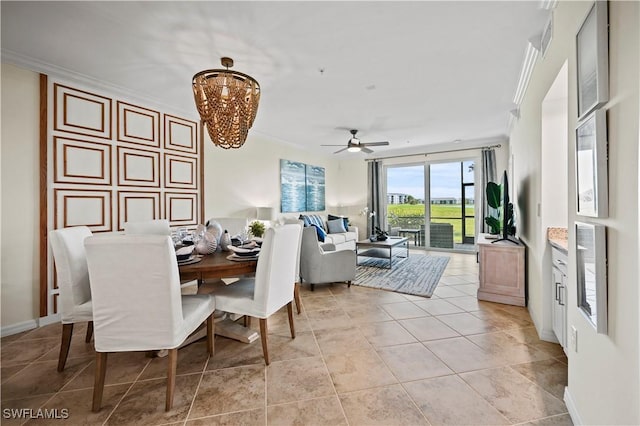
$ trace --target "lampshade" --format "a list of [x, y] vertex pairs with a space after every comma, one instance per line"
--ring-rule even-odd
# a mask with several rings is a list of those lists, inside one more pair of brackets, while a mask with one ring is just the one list
[[266, 220], [270, 221], [273, 220], [274, 215], [274, 211], [273, 207], [257, 207], [257, 219], [260, 220]]
[[194, 75], [192, 85], [196, 107], [212, 141], [216, 145], [226, 149], [233, 148], [240, 148], [246, 140], [248, 133], [256, 117], [260, 96], [260, 86], [254, 78], [242, 73], [229, 70], [233, 65], [232, 58], [222, 57], [221, 64], [227, 68], [202, 71]]

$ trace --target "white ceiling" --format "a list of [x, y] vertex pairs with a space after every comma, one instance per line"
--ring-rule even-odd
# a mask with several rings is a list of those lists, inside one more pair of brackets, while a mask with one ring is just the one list
[[[340, 147], [318, 147], [322, 144], [345, 144], [350, 136], [346, 128], [357, 128], [362, 142], [388, 140], [390, 147], [376, 147], [376, 153], [421, 149], [423, 145], [443, 144], [458, 140], [468, 143], [504, 137], [528, 39], [540, 33], [550, 13], [538, 1], [308, 2], [0, 2], [3, 61], [22, 62], [39, 71], [54, 67], [95, 79], [188, 114], [196, 115], [191, 88], [191, 76], [204, 69], [221, 68], [220, 57], [229, 56], [235, 60], [235, 70], [251, 75], [260, 82], [262, 93], [258, 114], [250, 134], [261, 135], [329, 154]], [[363, 156], [344, 152], [340, 156]]]

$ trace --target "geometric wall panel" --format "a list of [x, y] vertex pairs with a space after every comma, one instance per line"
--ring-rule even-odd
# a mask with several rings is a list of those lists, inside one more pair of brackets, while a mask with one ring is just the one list
[[164, 117], [165, 125], [164, 148], [179, 151], [197, 154], [197, 124], [196, 122], [165, 114]]
[[160, 147], [160, 112], [129, 104], [118, 100], [117, 105], [118, 131], [117, 137], [118, 141], [133, 143], [155, 147]]
[[60, 228], [83, 225], [88, 226], [93, 232], [112, 231], [111, 216], [111, 191], [107, 190], [88, 190], [66, 189], [56, 189], [54, 192], [54, 201], [55, 205], [54, 218], [56, 229]]
[[111, 138], [111, 117], [112, 113], [111, 108], [112, 99], [62, 85], [54, 84], [54, 120], [55, 130], [71, 133], [87, 135], [107, 139]]
[[164, 186], [170, 188], [197, 189], [197, 182], [196, 178], [197, 174], [197, 158], [193, 157], [187, 157], [169, 154], [164, 154], [164, 165], [165, 177]]
[[124, 230], [124, 222], [134, 222], [160, 219], [160, 192], [118, 191], [118, 231]]
[[160, 153], [119, 146], [117, 147], [118, 165], [118, 185], [123, 186], [154, 187], [160, 187]]
[[198, 222], [198, 205], [197, 201], [198, 197], [196, 193], [181, 193], [165, 192], [165, 218], [169, 220], [170, 226], [196, 225]]
[[111, 185], [111, 146], [106, 144], [91, 142], [80, 140], [58, 137], [53, 137], [54, 175], [54, 181], [57, 183], [71, 183], [86, 184], [107, 185]]
[[47, 235], [50, 230], [86, 224], [93, 232], [122, 231], [124, 223], [168, 218], [171, 227], [183, 226], [194, 228], [203, 218], [201, 130], [199, 122], [168, 114], [160, 108], [130, 103], [131, 99], [88, 86], [80, 86], [40, 74], [40, 81], [40, 206], [41, 210], [40, 221], [40, 316], [45, 317], [56, 311], [58, 290], [55, 283], [55, 268]]

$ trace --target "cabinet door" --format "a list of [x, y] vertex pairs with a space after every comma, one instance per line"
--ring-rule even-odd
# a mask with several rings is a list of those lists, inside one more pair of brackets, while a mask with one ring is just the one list
[[566, 298], [566, 278], [562, 272], [557, 268], [553, 266], [552, 293], [552, 320], [554, 333], [555, 333], [558, 340], [563, 347], [566, 347], [566, 308], [565, 304]]

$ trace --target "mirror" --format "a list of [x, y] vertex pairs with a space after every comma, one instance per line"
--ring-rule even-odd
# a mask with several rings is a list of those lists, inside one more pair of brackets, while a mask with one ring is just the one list
[[578, 299], [578, 307], [580, 311], [594, 327], [598, 333], [607, 334], [607, 284], [606, 261], [606, 235], [605, 226], [600, 225], [576, 222], [575, 229], [576, 233], [575, 248], [577, 269]]

